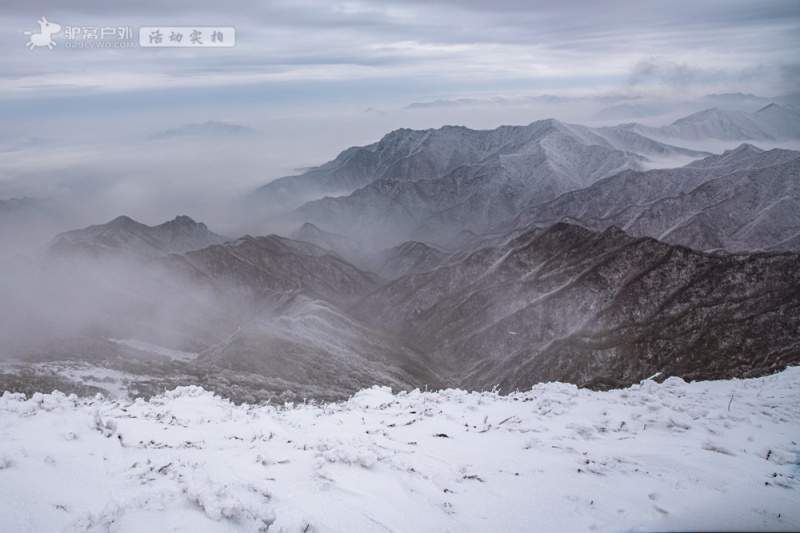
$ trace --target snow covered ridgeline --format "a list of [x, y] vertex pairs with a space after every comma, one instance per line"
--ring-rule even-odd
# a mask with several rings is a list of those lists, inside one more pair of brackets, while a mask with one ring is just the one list
[[220, 531], [624, 531], [721, 529], [796, 530], [800, 527], [800, 465], [800, 368], [791, 368], [779, 374], [756, 379], [690, 383], [672, 377], [660, 385], [650, 380], [623, 390], [596, 392], [558, 383], [537, 385], [531, 391], [503, 396], [454, 390], [392, 394], [385, 387], [360, 391], [347, 402], [321, 405], [237, 406], [197, 387], [183, 387], [146, 402], [79, 398], [58, 393], [25, 396], [6, 393], [0, 400], [0, 522], [6, 531], [142, 531]]

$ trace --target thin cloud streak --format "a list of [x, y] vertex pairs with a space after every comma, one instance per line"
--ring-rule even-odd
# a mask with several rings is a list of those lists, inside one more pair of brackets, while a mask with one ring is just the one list
[[[241, 84], [278, 79], [359, 79], [363, 77], [404, 77], [439, 71], [442, 80], [530, 77], [611, 74], [623, 79], [638, 60], [657, 55], [681, 63], [691, 60], [693, 68], [742, 69], [742, 64], [791, 62], [792, 52], [786, 43], [797, 42], [799, 16], [795, 4], [783, 2], [712, 2], [712, 7], [685, 2], [662, 4], [619, 1], [591, 17], [585, 16], [588, 3], [572, 1], [558, 7], [512, 2], [493, 3], [490, 11], [485, 3], [440, 2], [428, 4], [396, 0], [392, 2], [305, 2], [295, 5], [278, 3], [268, 6], [213, 10], [212, 4], [183, 4], [184, 12], [171, 5], [155, 7], [145, 16], [128, 6], [103, 10], [102, 23], [131, 25], [204, 23], [236, 26], [239, 37], [236, 48], [224, 51], [173, 51], [123, 50], [112, 53], [83, 50], [58, 50], [46, 57], [42, 52], [35, 57], [22, 47], [18, 33], [29, 27], [40, 13], [53, 11], [68, 23], [84, 25], [101, 20], [84, 2], [65, 10], [63, 4], [43, 2], [31, 5], [25, 17], [18, 8], [4, 25], [4, 56], [13, 80], [4, 82], [4, 88], [67, 85], [115, 90], [150, 87], [156, 84]], [[95, 77], [79, 75], [95, 70]]]
[[[569, 122], [584, 122], [602, 109], [624, 100], [659, 104], [659, 120], [673, 113], [698, 110], [686, 101], [712, 93], [751, 93], [765, 98], [800, 90], [800, 68], [794, 43], [800, 42], [800, 12], [795, 1], [771, 0], [757, 3], [741, 0], [660, 3], [625, 0], [608, 1], [601, 10], [587, 0], [536, 3], [520, 0], [436, 0], [273, 1], [264, 3], [187, 0], [107, 4], [100, 11], [92, 0], [36, 0], [6, 7], [0, 26], [0, 114], [0, 146], [17, 146], [24, 139], [45, 139], [45, 143], [0, 152], [0, 198], [25, 195], [54, 198], [85, 209], [87, 223], [101, 223], [123, 212], [152, 225], [185, 213], [234, 235], [240, 224], [232, 207], [238, 195], [300, 167], [322, 164], [349, 146], [370, 144], [399, 126], [420, 129], [456, 124], [483, 129], [552, 117]], [[56, 49], [27, 50], [25, 31], [36, 31], [41, 16], [66, 26], [143, 26], [234, 26], [237, 46], [223, 49], [68, 49], [65, 32], [55, 35]], [[170, 144], [145, 141], [157, 132], [213, 119], [253, 128], [258, 134], [237, 143], [181, 140]], [[740, 102], [749, 109], [762, 103], [758, 98]]]

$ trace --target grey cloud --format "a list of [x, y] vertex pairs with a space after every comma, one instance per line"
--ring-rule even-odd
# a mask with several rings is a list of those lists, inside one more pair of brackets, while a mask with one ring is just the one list
[[[114, 3], [97, 10], [96, 3], [80, 0], [68, 5], [49, 0], [14, 6], [6, 15], [1, 40], [6, 76], [21, 77], [60, 73], [63, 79], [79, 70], [166, 77], [249, 74], [274, 71], [309, 77], [304, 67], [321, 64], [332, 68], [354, 66], [366, 67], [375, 76], [386, 76], [390, 67], [397, 76], [412, 76], [427, 69], [444, 76], [451, 72], [476, 77], [503, 77], [502, 69], [516, 70], [523, 61], [539, 62], [553, 68], [585, 72], [634, 50], [643, 56], [687, 54], [698, 47], [761, 55], [760, 63], [788, 62], [786, 45], [798, 18], [795, 2], [762, 2], [646, 3], [630, 0], [611, 2], [601, 10], [584, 1], [572, 0], [556, 3], [534, 3], [511, 0], [495, 2], [442, 0], [433, 3], [404, 0], [345, 3], [313, 1], [258, 4], [177, 1], [166, 3]], [[216, 24], [236, 26], [240, 41], [234, 51], [190, 55], [176, 51], [109, 53], [56, 50], [50, 54], [27, 55], [18, 35], [40, 15], [61, 16], [82, 25], [97, 20], [135, 26], [142, 24]], [[663, 67], [656, 73], [642, 64], [632, 78], [692, 81], [693, 70], [673, 66], [667, 76]], [[397, 43], [419, 43], [424, 49], [404, 48]], [[347, 69], [340, 69], [339, 76], [348, 76]], [[330, 69], [324, 75], [337, 75]]]
[[425, 102], [414, 102], [404, 106], [404, 109], [423, 109], [480, 106], [510, 106], [531, 104], [546, 105], [567, 105], [579, 102], [592, 102], [605, 104], [623, 101], [637, 100], [642, 97], [631, 95], [621, 95], [613, 94], [571, 97], [548, 94], [543, 95], [509, 97], [507, 96], [497, 96], [478, 98], [439, 99]]
[[697, 78], [698, 72], [685, 63], [679, 63], [663, 58], [647, 58], [639, 61], [633, 68], [629, 78], [629, 85], [634, 86], [654, 81], [663, 82], [677, 86], [682, 86], [690, 84]]
[[676, 88], [707, 85], [712, 84], [729, 84], [734, 85], [745, 82], [773, 80], [785, 84], [784, 92], [791, 92], [792, 78], [797, 82], [799, 69], [796, 64], [756, 64], [746, 68], [735, 69], [731, 68], [711, 68], [694, 66], [684, 62], [678, 62], [662, 57], [648, 57], [641, 60], [635, 64], [630, 73], [628, 83], [631, 88], [644, 85], [664, 85]]
[[785, 93], [795, 93], [800, 92], [800, 63], [779, 64], [779, 70], [782, 88]]
[[[676, 88], [692, 87], [704, 92], [762, 92], [766, 88], [797, 92], [800, 70], [788, 43], [797, 42], [798, 11], [796, 1], [642, 2], [638, 0], [615, 0], [598, 9], [597, 3], [580, 0], [553, 2], [458, 0], [277, 1], [265, 3], [182, 0], [107, 3], [100, 9], [94, 0], [37, 0], [5, 6], [0, 26], [0, 111], [6, 119], [0, 126], [0, 136], [12, 139], [21, 136], [50, 138], [54, 115], [62, 122], [61, 138], [77, 135], [121, 142], [120, 120], [138, 120], [142, 135], [215, 117], [237, 123], [254, 118], [248, 125], [271, 130], [267, 146], [288, 146], [295, 152], [285, 161], [249, 161], [232, 168], [260, 181], [279, 176], [277, 169], [319, 163], [351, 144], [366, 144], [398, 126], [433, 127], [448, 121], [470, 121], [472, 127], [495, 127], [502, 121], [528, 122], [566, 109], [574, 102], [589, 114], [616, 102], [610, 93], [629, 91], [629, 99], [653, 86], [677, 93]], [[228, 50], [202, 51], [171, 50], [69, 51], [63, 45], [53, 50], [26, 50], [23, 30], [35, 30], [35, 20], [43, 15], [64, 24], [181, 25], [187, 24], [228, 25], [237, 27], [238, 46]], [[100, 158], [95, 168], [66, 166], [86, 174], [77, 181], [114, 207], [130, 191], [149, 201], [156, 188], [147, 176], [178, 171], [167, 153], [151, 153], [152, 167], [125, 174], [124, 164], [138, 163], [126, 147], [112, 157]], [[5, 176], [5, 189], [22, 191], [31, 173], [22, 155]], [[52, 167], [36, 161], [30, 167], [63, 178], [63, 153], [42, 149], [41, 154], [54, 160]], [[175, 214], [166, 210], [173, 199], [180, 200], [177, 184], [152, 202], [161, 220]], [[568, 94], [607, 93], [607, 101], [565, 100], [562, 94], [546, 99], [529, 95], [561, 92]], [[311, 130], [316, 136], [313, 148], [279, 139], [292, 136], [305, 142]], [[365, 108], [389, 110], [386, 114], [362, 113]], [[223, 112], [237, 108], [244, 111], [237, 117]], [[182, 157], [200, 149], [186, 145]], [[57, 189], [55, 176], [44, 188]]]

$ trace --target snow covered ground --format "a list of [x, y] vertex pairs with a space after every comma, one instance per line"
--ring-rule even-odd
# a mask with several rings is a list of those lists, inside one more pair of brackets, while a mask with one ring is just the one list
[[366, 389], [344, 403], [318, 405], [238, 406], [196, 387], [184, 387], [147, 401], [70, 398], [60, 393], [33, 395], [5, 394], [0, 400], [0, 521], [3, 531], [284, 531], [288, 532], [433, 531], [545, 531], [800, 530], [800, 367], [759, 379], [689, 383], [673, 378], [659, 384], [649, 380], [625, 390], [594, 392], [558, 383], [535, 386], [531, 391], [504, 396], [454, 390], [392, 394], [385, 388]]

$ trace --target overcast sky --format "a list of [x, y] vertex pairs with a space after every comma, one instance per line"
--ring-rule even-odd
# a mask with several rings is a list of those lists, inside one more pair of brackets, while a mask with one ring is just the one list
[[[0, 198], [23, 195], [87, 194], [100, 188], [109, 216], [116, 208], [107, 195], [153, 200], [147, 179], [178, 191], [189, 182], [217, 187], [221, 180], [235, 193], [287, 173], [296, 167], [322, 163], [350, 145], [371, 143], [395, 127], [438, 127], [448, 122], [486, 129], [506, 123], [525, 124], [548, 116], [586, 123], [601, 108], [630, 101], [640, 105], [697, 99], [710, 93], [748, 93], [767, 99], [800, 91], [800, 3], [796, 0], [560, 1], [500, 0], [267, 1], [141, 0], [130, 2], [75, 0], [29, 0], [5, 3], [0, 18], [0, 144]], [[144, 26], [235, 27], [236, 46], [228, 48], [143, 48], [138, 43], [138, 28]], [[131, 27], [134, 48], [74, 49], [65, 29], [51, 37], [57, 46], [28, 49], [26, 30], [38, 34], [41, 16], [66, 28]], [[228, 143], [209, 159], [207, 144], [153, 142], [149, 138], [167, 129], [214, 119], [252, 127], [251, 142]], [[167, 209], [147, 210], [136, 204], [145, 218], [158, 219]], [[764, 103], [757, 99], [739, 104], [754, 107]]]

